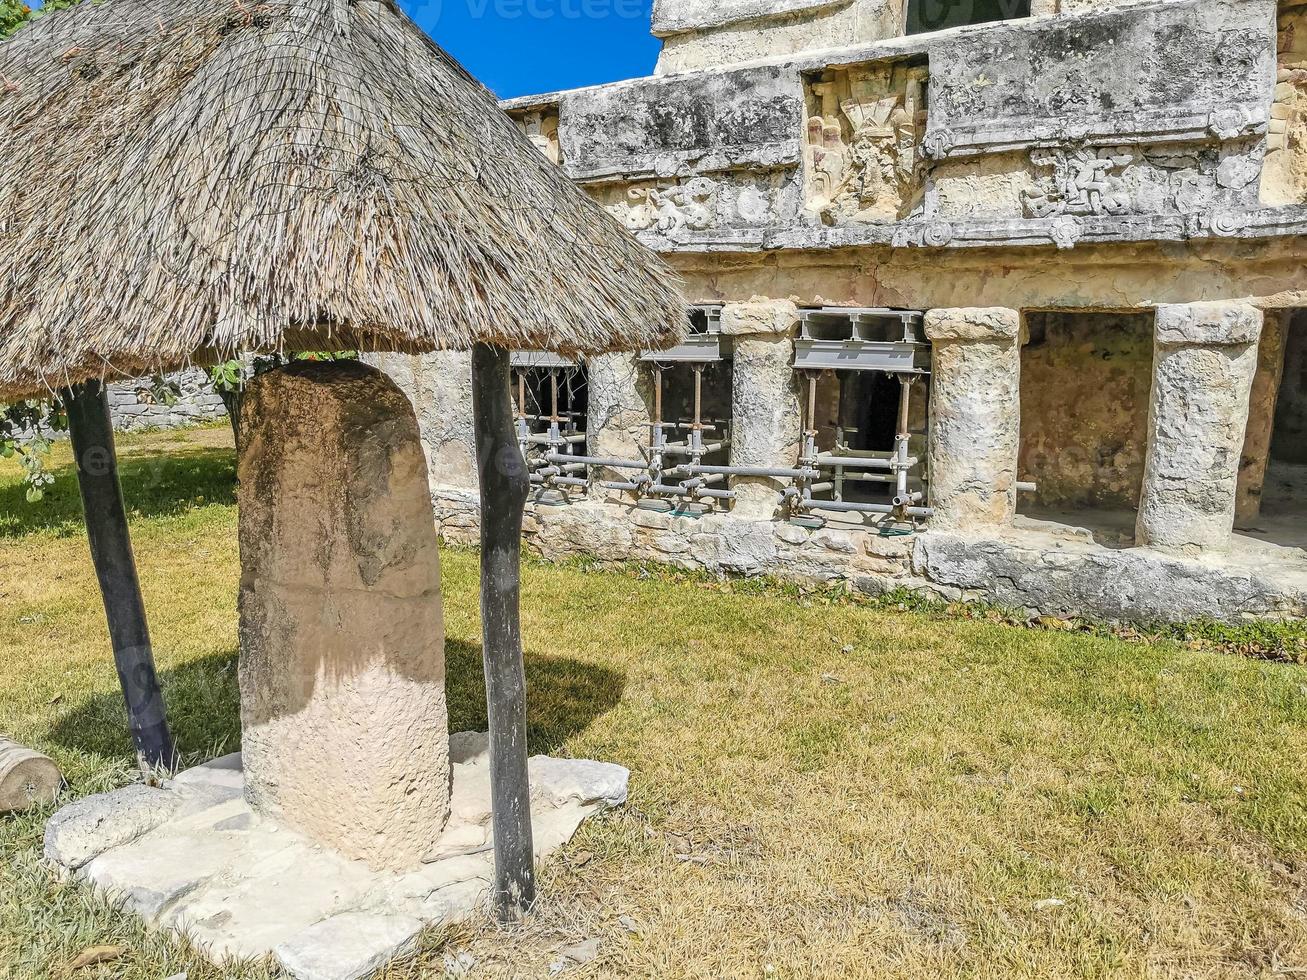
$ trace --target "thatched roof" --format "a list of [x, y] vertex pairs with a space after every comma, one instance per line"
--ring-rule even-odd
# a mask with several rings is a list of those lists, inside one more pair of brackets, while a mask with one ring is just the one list
[[433, 43], [389, 0], [91, 0], [28, 25], [0, 48], [0, 395], [30, 392], [108, 373], [141, 374], [255, 349], [422, 351], [466, 348], [477, 342], [578, 353], [665, 346], [683, 327], [686, 312], [672, 274], [538, 152], [485, 89]]

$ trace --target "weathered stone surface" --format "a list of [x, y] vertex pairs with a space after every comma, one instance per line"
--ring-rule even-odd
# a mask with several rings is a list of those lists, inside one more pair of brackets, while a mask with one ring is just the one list
[[1149, 450], [1135, 536], [1140, 545], [1189, 554], [1229, 549], [1234, 520], [1239, 466], [1246, 433], [1251, 388], [1258, 361], [1257, 343], [1263, 316], [1256, 308], [1234, 303], [1159, 307], [1153, 388], [1151, 401]]
[[[734, 345], [730, 464], [741, 467], [791, 468], [797, 464], [802, 434], [802, 417], [796, 377], [793, 367], [794, 347], [792, 335], [763, 334], [736, 337]], [[733, 477], [731, 485], [736, 494], [732, 509], [736, 516], [747, 519], [771, 519], [781, 504], [780, 489], [788, 483], [775, 477]]]
[[478, 484], [472, 411], [471, 355], [466, 352], [445, 351], [416, 357], [396, 354], [369, 355], [368, 361], [388, 374], [413, 402], [417, 415], [431, 479], [435, 484], [476, 489]]
[[[648, 445], [651, 438], [651, 408], [653, 397], [651, 373], [633, 354], [611, 354], [592, 357], [587, 360], [588, 415], [587, 424], [587, 451], [593, 457], [641, 460], [640, 447]], [[598, 485], [602, 481], [630, 481], [634, 471], [597, 467], [591, 469], [592, 492], [600, 496], [617, 495], [616, 491], [608, 491]]]
[[178, 797], [163, 790], [144, 786], [131, 786], [115, 792], [95, 795], [78, 801], [60, 810], [47, 824], [44, 837], [44, 851], [46, 858], [70, 870], [77, 870], [108, 849], [132, 842], [169, 819], [181, 804]]
[[784, 68], [767, 66], [674, 79], [644, 79], [563, 95], [560, 110], [563, 121], [560, 137], [565, 166], [573, 178], [667, 179], [716, 173], [747, 166], [773, 168], [800, 163], [804, 105], [802, 85], [797, 73]]
[[798, 306], [790, 300], [754, 299], [747, 302], [725, 304], [721, 313], [721, 330], [724, 335], [733, 336], [758, 335], [785, 335], [793, 332], [799, 320]]
[[438, 548], [418, 422], [404, 393], [380, 371], [359, 363], [303, 364], [262, 375], [248, 389], [243, 416], [247, 442], [240, 463], [240, 537], [242, 558], [240, 679], [246, 791], [254, 808], [351, 857], [397, 870], [414, 866], [446, 823], [449, 778]]
[[1238, 621], [1246, 615], [1302, 615], [1307, 608], [1307, 566], [1292, 577], [1273, 577], [1264, 573], [1266, 563], [1253, 560], [1246, 567], [1217, 565], [1135, 549], [1111, 550], [1088, 543], [1078, 544], [1031, 534], [988, 538], [931, 532], [917, 538], [913, 562], [915, 571], [936, 584], [1015, 608], [1030, 608], [1046, 615], [1148, 623], [1204, 618]]
[[931, 310], [926, 316], [925, 331], [934, 344], [930, 414], [930, 433], [932, 526], [943, 529], [976, 528], [1010, 523], [1015, 512], [1020, 416], [1020, 315], [1016, 310], [992, 309]]
[[[481, 912], [487, 905], [493, 874], [488, 739], [484, 733], [459, 733], [451, 739], [457, 754], [451, 772], [453, 808], [448, 826], [428, 842], [430, 851], [424, 864], [403, 873], [373, 870], [252, 809], [241, 791], [197, 807], [200, 788], [224, 785], [242, 773], [236, 756], [181, 774], [164, 789], [148, 791], [154, 799], [173, 798], [155, 809], [175, 815], [128, 842], [119, 820], [101, 823], [94, 847], [81, 847], [69, 858], [80, 862], [83, 851], [100, 853], [80, 872], [87, 881], [157, 927], [184, 933], [216, 964], [227, 958], [258, 958], [273, 953], [288, 973], [299, 980], [362, 979], [410, 949], [421, 928], [449, 926]], [[541, 860], [568, 841], [586, 818], [626, 800], [629, 773], [624, 767], [587, 761], [535, 757], [530, 760], [535, 854]], [[80, 822], [89, 802], [100, 812], [126, 814], [139, 804], [142, 787], [130, 787], [99, 799], [71, 805], [50, 821], [53, 828]]]
[[322, 921], [277, 947], [273, 954], [284, 970], [297, 980], [362, 980], [369, 977], [389, 962], [415, 950], [424, 922], [412, 916], [349, 912]]

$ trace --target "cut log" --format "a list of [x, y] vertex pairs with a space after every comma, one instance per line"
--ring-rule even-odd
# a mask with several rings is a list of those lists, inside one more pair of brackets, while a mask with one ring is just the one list
[[47, 757], [10, 740], [0, 739], [0, 812], [12, 812], [26, 809], [33, 805], [52, 802], [57, 796], [63, 784], [62, 774], [53, 761]]

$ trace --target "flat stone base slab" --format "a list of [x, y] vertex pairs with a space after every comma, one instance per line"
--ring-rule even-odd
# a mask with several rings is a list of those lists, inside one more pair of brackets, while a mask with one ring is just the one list
[[[180, 774], [159, 790], [136, 786], [74, 802], [50, 819], [44, 849], [48, 860], [81, 877], [157, 927], [183, 933], [215, 962], [273, 955], [289, 975], [300, 980], [359, 980], [412, 949], [424, 927], [451, 924], [486, 907], [493, 877], [489, 764], [486, 735], [464, 732], [451, 737], [453, 780], [450, 819], [439, 839], [432, 841], [421, 868], [405, 873], [376, 872], [252, 811], [245, 800], [240, 756], [230, 756]], [[585, 818], [626, 801], [629, 771], [618, 765], [543, 757], [530, 759], [535, 854], [539, 859], [567, 843]]]

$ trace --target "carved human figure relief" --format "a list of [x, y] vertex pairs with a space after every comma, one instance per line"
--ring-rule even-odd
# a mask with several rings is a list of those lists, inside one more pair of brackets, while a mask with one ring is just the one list
[[515, 120], [534, 146], [553, 163], [558, 164], [562, 162], [561, 146], [559, 135], [559, 116], [557, 111], [537, 110], [514, 116]]
[[924, 156], [921, 143], [926, 129], [927, 69], [903, 62], [888, 62], [828, 71], [810, 85], [806, 167], [809, 209], [827, 224], [898, 221], [909, 216], [921, 202], [924, 191]]
[[686, 231], [702, 231], [712, 228], [715, 222], [719, 184], [711, 178], [697, 177], [684, 181], [635, 185], [628, 188], [614, 201], [605, 202], [608, 211], [632, 232], [653, 231], [666, 235], [674, 235]]
[[1022, 191], [1022, 203], [1028, 217], [1116, 215], [1129, 213], [1135, 209], [1129, 187], [1120, 174], [1134, 162], [1134, 156], [1129, 150], [1084, 148], [1031, 150], [1031, 162], [1036, 168], [1052, 170], [1043, 180], [1039, 191]]

